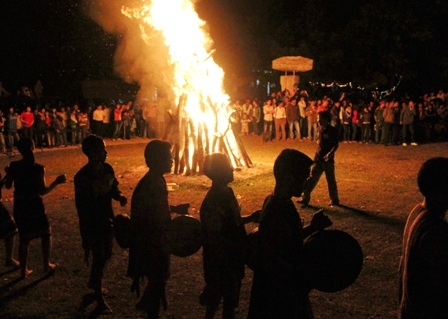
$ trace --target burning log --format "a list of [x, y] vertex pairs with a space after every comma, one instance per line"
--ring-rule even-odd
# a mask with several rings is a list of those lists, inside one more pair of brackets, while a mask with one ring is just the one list
[[[183, 94], [179, 100], [176, 112], [168, 112], [170, 118], [162, 139], [169, 141], [173, 144], [174, 174], [184, 173], [185, 175], [198, 174], [202, 174], [203, 163], [205, 155], [215, 152], [221, 152], [227, 154], [231, 163], [234, 168], [246, 166], [247, 167], [253, 167], [253, 163], [245, 149], [242, 141], [239, 136], [235, 136], [230, 127], [229, 117], [225, 118], [220, 118], [217, 110], [212, 105], [211, 101], [202, 110], [213, 114], [213, 123], [202, 120], [193, 119], [185, 110], [187, 99], [186, 94]], [[225, 121], [227, 124], [224, 132], [219, 132], [219, 121]]]

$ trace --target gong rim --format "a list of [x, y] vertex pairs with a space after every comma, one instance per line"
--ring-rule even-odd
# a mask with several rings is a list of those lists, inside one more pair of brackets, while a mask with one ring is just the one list
[[315, 289], [324, 292], [336, 292], [345, 289], [356, 281], [362, 269], [364, 257], [362, 249], [358, 241], [351, 235], [341, 230], [325, 230], [314, 233], [304, 241], [304, 250], [305, 266], [310, 279], [311, 286]]

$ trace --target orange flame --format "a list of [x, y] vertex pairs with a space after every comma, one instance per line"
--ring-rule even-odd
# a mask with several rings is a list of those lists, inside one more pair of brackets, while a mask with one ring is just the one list
[[[196, 165], [193, 161], [193, 156], [197, 151], [208, 153], [221, 151], [226, 149], [234, 167], [248, 164], [242, 155], [235, 137], [229, 127], [229, 117], [233, 111], [230, 105], [230, 99], [223, 89], [224, 70], [215, 63], [213, 58], [212, 41], [208, 33], [204, 30], [205, 22], [200, 19], [194, 8], [194, 4], [189, 0], [141, 0], [141, 6], [135, 8], [122, 7], [121, 12], [128, 18], [137, 20], [139, 24], [142, 38], [150, 50], [151, 38], [145, 30], [149, 28], [161, 34], [168, 49], [170, 64], [173, 68], [173, 77], [174, 81], [172, 88], [176, 101], [179, 101], [179, 115], [187, 121], [181, 129], [186, 130], [187, 139], [181, 148], [181, 156], [184, 152], [184, 148], [188, 148], [188, 163], [195, 172]], [[203, 150], [199, 149], [201, 145], [205, 146]]]

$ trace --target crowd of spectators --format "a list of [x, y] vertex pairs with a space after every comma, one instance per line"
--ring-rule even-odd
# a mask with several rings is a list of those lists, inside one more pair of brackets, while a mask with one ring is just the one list
[[23, 87], [14, 94], [7, 91], [0, 83], [0, 152], [9, 155], [14, 155], [17, 142], [23, 137], [29, 137], [35, 142], [35, 146], [41, 149], [45, 148], [66, 147], [72, 145], [79, 145], [87, 135], [93, 133], [103, 138], [115, 140], [128, 140], [132, 137], [152, 138], [161, 137], [164, 131], [165, 114], [161, 113], [157, 104], [145, 100], [138, 106], [131, 100], [123, 101], [118, 99], [113, 101], [85, 101], [81, 103], [50, 102], [27, 87]]
[[12, 153], [18, 140], [24, 136], [33, 139], [37, 148], [66, 147], [70, 145], [79, 145], [88, 134], [93, 133], [102, 137], [116, 140], [121, 139], [129, 139], [133, 136], [148, 137], [156, 137], [156, 128], [153, 123], [144, 119], [142, 109], [133, 108], [132, 101], [123, 102], [119, 100], [113, 104], [100, 103], [94, 108], [90, 106], [81, 107], [76, 103], [70, 105], [53, 107], [48, 102], [43, 106], [38, 105], [34, 107], [26, 105], [22, 108], [10, 106], [6, 112], [0, 111], [0, 152], [8, 154]]
[[263, 136], [264, 141], [287, 139], [292, 140], [315, 140], [317, 136], [317, 113], [324, 110], [330, 111], [332, 115], [331, 125], [338, 129], [340, 141], [344, 143], [371, 143], [389, 145], [415, 146], [421, 143], [425, 143], [448, 140], [448, 100], [447, 93], [440, 89], [437, 93], [428, 93], [417, 98], [407, 95], [390, 97], [378, 100], [355, 97], [342, 93], [336, 97], [332, 97], [325, 95], [318, 97], [309, 95], [307, 91], [292, 92], [286, 90], [274, 92], [267, 98], [262, 101], [258, 99], [246, 99], [244, 103], [237, 99], [233, 104], [234, 113], [231, 118], [232, 128], [236, 134], [243, 135], [251, 134]]
[[[233, 113], [230, 118], [231, 127], [236, 135], [261, 135], [264, 141], [279, 140], [315, 140], [317, 136], [317, 112], [328, 109], [332, 115], [332, 125], [338, 128], [340, 141], [344, 143], [371, 143], [389, 145], [417, 145], [423, 143], [448, 140], [448, 102], [447, 93], [440, 89], [437, 93], [428, 93], [416, 98], [405, 95], [400, 97], [396, 96], [379, 100], [356, 98], [347, 94], [312, 96], [305, 90], [292, 92], [285, 90], [271, 93], [266, 99], [248, 98], [243, 102], [237, 99], [232, 103]], [[42, 97], [42, 85], [39, 80], [33, 91], [24, 86], [15, 94], [17, 98], [11, 99], [11, 94], [0, 84], [0, 152], [10, 154], [14, 152], [14, 147], [19, 139], [26, 136], [32, 138], [37, 148], [65, 147], [71, 145], [79, 145], [84, 137], [91, 133], [114, 140], [122, 139], [126, 140], [132, 137], [161, 138], [165, 130], [167, 115], [166, 109], [147, 101], [137, 106], [132, 100], [124, 101], [90, 101], [83, 104], [74, 103], [48, 102]]]

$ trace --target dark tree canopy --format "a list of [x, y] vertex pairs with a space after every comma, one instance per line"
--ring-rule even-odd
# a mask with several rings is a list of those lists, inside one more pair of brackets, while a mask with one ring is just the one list
[[[232, 56], [236, 52], [243, 56], [246, 68], [269, 68], [271, 60], [284, 55], [302, 55], [314, 59], [314, 70], [301, 76], [316, 81], [352, 81], [363, 84], [391, 85], [398, 77], [402, 76], [406, 85], [424, 89], [434, 89], [448, 85], [447, 63], [448, 51], [447, 31], [448, 5], [447, 1], [423, 1], [355, 0], [351, 1], [335, 0], [279, 0], [248, 0], [244, 1], [232, 0], [226, 1], [225, 10], [218, 8], [221, 2], [216, 0], [203, 0], [198, 6], [210, 8], [203, 15], [210, 25], [213, 33], [224, 25], [231, 31], [224, 34], [217, 34], [216, 41], [223, 39], [222, 56], [228, 56], [228, 68], [236, 72], [244, 67], [230, 63], [235, 60]], [[216, 17], [225, 15], [224, 22]]]

